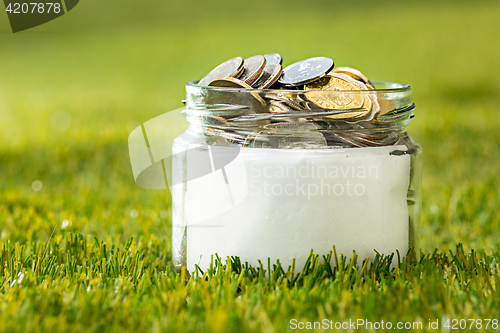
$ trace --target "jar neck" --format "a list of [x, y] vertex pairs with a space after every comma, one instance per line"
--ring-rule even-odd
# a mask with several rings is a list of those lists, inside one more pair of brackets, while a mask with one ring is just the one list
[[407, 85], [389, 82], [374, 81], [375, 90], [307, 90], [253, 89], [199, 86], [193, 82], [186, 84], [186, 108], [183, 113], [190, 124], [189, 133], [202, 133], [198, 138], [203, 138], [210, 144], [218, 145], [235, 144], [245, 147], [260, 148], [302, 148], [359, 147], [380, 146], [396, 144], [406, 131], [406, 127], [410, 121], [414, 107], [411, 101], [411, 88]]
[[386, 114], [376, 119], [351, 119], [345, 120], [332, 118], [328, 113], [329, 109], [324, 112], [270, 114], [247, 114], [248, 109], [244, 107], [226, 106], [219, 105], [216, 109], [213, 105], [209, 107], [188, 107], [182, 111], [190, 125], [190, 131], [201, 132], [208, 130], [229, 131], [257, 131], [302, 132], [318, 131], [339, 132], [392, 133], [404, 133], [412, 118], [415, 105], [413, 104]]

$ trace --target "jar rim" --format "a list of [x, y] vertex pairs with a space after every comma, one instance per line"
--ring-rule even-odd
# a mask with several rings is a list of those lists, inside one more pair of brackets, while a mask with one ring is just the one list
[[[395, 82], [387, 81], [382, 81], [374, 80], [370, 82], [376, 87], [384, 87], [368, 90], [334, 90], [337, 92], [348, 93], [353, 93], [357, 94], [362, 93], [390, 93], [411, 92], [411, 86], [407, 84]], [[283, 89], [257, 89], [225, 87], [205, 86], [200, 85], [196, 84], [201, 80], [195, 80], [187, 82], [186, 86], [207, 89], [217, 91], [234, 91], [257, 92], [270, 93], [274, 92], [285, 93], [300, 93], [311, 92], [313, 91], [318, 92], [318, 90], [305, 90]]]

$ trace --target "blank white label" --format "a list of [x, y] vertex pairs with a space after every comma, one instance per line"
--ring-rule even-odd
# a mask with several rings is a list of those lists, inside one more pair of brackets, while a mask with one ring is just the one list
[[[407, 151], [405, 146], [338, 149], [288, 149], [264, 149], [242, 148], [238, 156], [223, 168], [189, 181], [187, 185], [187, 269], [193, 271], [197, 263], [204, 271], [208, 268], [212, 254], [217, 253], [220, 257], [239, 256], [242, 262], [248, 261], [252, 265], [258, 265], [258, 259], [267, 264], [268, 256], [274, 264], [278, 258], [285, 270], [296, 257], [296, 271], [301, 270], [311, 250], [320, 255], [328, 254], [334, 244], [338, 252], [350, 257], [354, 249], [360, 258], [375, 257], [374, 249], [381, 253], [389, 254], [397, 250], [404, 255], [408, 249], [408, 219], [407, 194], [410, 172], [410, 156], [406, 154], [391, 154], [394, 150]], [[188, 175], [190, 167], [190, 159], [188, 155]]]

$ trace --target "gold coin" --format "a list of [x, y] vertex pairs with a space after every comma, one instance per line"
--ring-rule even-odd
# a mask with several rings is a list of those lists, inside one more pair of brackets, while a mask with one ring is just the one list
[[[362, 107], [368, 111], [368, 112], [360, 116], [365, 120], [371, 120], [377, 117], [381, 110], [376, 93], [374, 92], [367, 93], [363, 93], [364, 95], [365, 101]], [[369, 81], [365, 84], [358, 80], [354, 79], [350, 76], [346, 74], [340, 73], [332, 73], [331, 76], [337, 76], [343, 78], [348, 81], [357, 86], [362, 90], [372, 90], [374, 89]], [[372, 88], [368, 88], [371, 86]]]
[[369, 83], [369, 79], [362, 73], [358, 70], [353, 68], [347, 67], [338, 67], [333, 70], [332, 73], [342, 73], [348, 75], [356, 80], [363, 82], [365, 84]]
[[[377, 117], [381, 110], [380, 106], [376, 92], [365, 93], [365, 101], [363, 107], [367, 109], [367, 113], [361, 116], [365, 120], [371, 120]], [[362, 90], [372, 90], [374, 89], [370, 82], [366, 83], [366, 84], [358, 80], [357, 80], [346, 74], [340, 73], [332, 73], [332, 76], [337, 76], [345, 79], [359, 87]]]
[[380, 110], [378, 114], [375, 116], [380, 116], [385, 114], [396, 109], [396, 107], [391, 100], [381, 97], [378, 100], [378, 102], [380, 106]]
[[[373, 103], [370, 97], [361, 90], [369, 90], [364, 83], [360, 82], [345, 74], [339, 73], [332, 73], [312, 83], [304, 86], [306, 90], [321, 90], [317, 92], [307, 92], [305, 95], [311, 102], [325, 109], [341, 110], [355, 108], [361, 108], [361, 111], [355, 111], [326, 116], [327, 118], [338, 119], [359, 119], [369, 114], [373, 107]], [[324, 91], [340, 91], [337, 93], [333, 93], [329, 94]], [[358, 93], [348, 91], [360, 91]]]
[[241, 88], [252, 89], [250, 85], [243, 81], [239, 79], [237, 79], [233, 77], [219, 77], [214, 79], [208, 83], [208, 86], [219, 87], [237, 88]]
[[[361, 88], [342, 77], [330, 75], [327, 75], [311, 83], [305, 85], [304, 90], [312, 90], [305, 93], [305, 97], [312, 102], [322, 108], [338, 110], [354, 108], [360, 108], [363, 106], [364, 100], [363, 96], [359, 94], [348, 92], [351, 91], [361, 90]], [[334, 92], [339, 91], [339, 94]], [[333, 93], [328, 93], [330, 91]]]
[[[212, 80], [207, 86], [217, 87], [238, 88], [253, 89], [250, 85], [243, 81], [239, 79], [232, 77], [222, 77]], [[267, 103], [257, 93], [253, 92], [249, 94], [254, 97], [253, 98], [259, 102], [259, 107], [256, 113], [264, 112], [263, 107]]]

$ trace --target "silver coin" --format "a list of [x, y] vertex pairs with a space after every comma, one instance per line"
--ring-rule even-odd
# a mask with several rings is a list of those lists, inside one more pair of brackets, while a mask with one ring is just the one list
[[207, 115], [205, 116], [200, 117], [204, 125], [214, 127], [222, 127], [227, 126], [227, 122], [225, 118], [219, 116]]
[[254, 148], [270, 148], [281, 149], [306, 148], [313, 148], [317, 147], [319, 148], [327, 146], [327, 141], [321, 133], [317, 132], [305, 132], [285, 133], [266, 131], [261, 131], [256, 134], [251, 146]]
[[264, 55], [267, 64], [277, 64], [282, 65], [282, 58], [280, 54], [276, 53], [272, 53]]
[[286, 105], [285, 108], [288, 111], [295, 111], [308, 110], [308, 109], [307, 105], [305, 105], [303, 100], [298, 98], [294, 99], [284, 96], [286, 95], [280, 94], [267, 94], [263, 95], [264, 99], [268, 100], [268, 103], [272, 105], [277, 101], [281, 103], [278, 105]]
[[329, 72], [334, 66], [334, 62], [332, 59], [325, 57], [316, 57], [297, 62], [285, 68], [281, 77], [278, 81], [281, 84], [287, 86], [297, 86], [305, 84], [316, 80], [322, 77]]
[[252, 57], [251, 57], [244, 60], [244, 68], [243, 72], [239, 78], [241, 80], [247, 83], [247, 84], [251, 84], [260, 78], [264, 70], [266, 63], [266, 59], [261, 55], [257, 55]]
[[317, 132], [305, 131], [307, 132], [297, 132], [283, 138], [279, 140], [279, 148], [283, 149], [304, 148], [321, 148], [327, 146], [327, 141], [321, 133]]
[[267, 64], [267, 62], [262, 75], [257, 81], [255, 81], [251, 86], [257, 89], [266, 89], [273, 85], [279, 78], [281, 76], [282, 72], [282, 66], [279, 64]]
[[297, 101], [290, 98], [289, 98], [283, 102], [292, 108], [297, 111], [300, 111], [305, 109], [301, 103]]
[[230, 142], [234, 144], [243, 144], [249, 133], [245, 131], [236, 130], [234, 131], [225, 130], [223, 134], [224, 137]]
[[273, 100], [267, 108], [267, 112], [272, 113], [284, 113], [291, 112], [280, 102], [276, 102], [275, 104]]
[[242, 57], [236, 57], [226, 61], [215, 68], [202, 78], [198, 83], [198, 85], [206, 86], [212, 81], [217, 78], [222, 77], [236, 77], [241, 72], [243, 68], [244, 62]]
[[279, 123], [270, 124], [263, 127], [270, 130], [288, 132], [305, 131], [309, 131], [316, 130], [320, 127], [315, 124], [310, 122], [281, 122]]
[[273, 93], [267, 93], [263, 95], [263, 98], [266, 99], [279, 101], [283, 101], [287, 100], [287, 96], [286, 98], [283, 94], [277, 93], [279, 94]]
[[284, 138], [284, 135], [277, 133], [270, 132], [264, 131], [260, 131], [262, 132], [258, 132], [253, 141], [252, 147], [255, 148], [280, 148], [280, 144], [279, 140]]
[[270, 103], [270, 107], [269, 105], [268, 110], [270, 113], [274, 113], [293, 112], [297, 110], [287, 104], [283, 101], [279, 101], [271, 100]]

